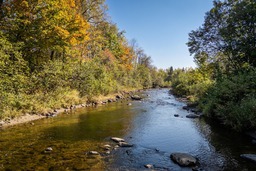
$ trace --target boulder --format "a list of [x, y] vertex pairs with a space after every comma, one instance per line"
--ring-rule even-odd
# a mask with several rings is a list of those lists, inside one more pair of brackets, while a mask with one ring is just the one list
[[188, 106], [184, 106], [181, 108], [188, 111], [190, 108]]
[[53, 151], [52, 147], [48, 147], [44, 150], [47, 152]]
[[122, 96], [120, 95], [116, 95], [116, 99], [122, 99]]
[[174, 162], [181, 166], [186, 167], [191, 166], [195, 166], [198, 162], [196, 158], [189, 154], [185, 153], [172, 153], [170, 157]]
[[141, 97], [137, 95], [133, 95], [131, 98], [133, 99], [131, 100], [141, 100], [142, 98]]
[[256, 154], [241, 154], [240, 157], [248, 160], [256, 163]]
[[192, 119], [199, 118], [201, 116], [199, 115], [194, 114], [190, 114], [185, 116], [187, 117], [185, 118], [191, 118]]
[[108, 145], [104, 145], [103, 148], [105, 150], [110, 150], [111, 148], [111, 146], [107, 144]]
[[89, 154], [92, 155], [98, 155], [100, 154], [96, 151], [90, 151]]
[[174, 114], [174, 117], [179, 117], [179, 115], [178, 114]]
[[144, 165], [144, 167], [149, 169], [153, 169], [153, 165], [149, 164], [145, 164], [147, 165]]
[[43, 152], [44, 154], [48, 154], [52, 152], [53, 151], [52, 147], [47, 147]]
[[117, 143], [121, 142], [125, 142], [125, 140], [121, 138], [115, 137], [111, 137], [111, 140], [117, 142]]
[[133, 147], [133, 144], [129, 144], [125, 142], [119, 142], [118, 145], [120, 147]]

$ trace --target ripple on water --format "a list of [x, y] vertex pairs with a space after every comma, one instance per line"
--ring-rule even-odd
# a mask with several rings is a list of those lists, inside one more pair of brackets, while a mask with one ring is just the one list
[[[114, 103], [101, 107], [79, 110], [75, 113], [67, 115], [64, 114], [54, 118], [35, 121], [33, 127], [29, 124], [15, 127], [4, 130], [0, 132], [0, 170], [14, 170], [18, 168], [22, 170], [112, 170], [117, 169], [122, 170], [144, 170], [144, 164], [153, 164], [156, 170], [192, 170], [185, 168], [181, 168], [170, 160], [170, 154], [174, 152], [187, 152], [199, 158], [202, 170], [256, 170], [255, 166], [239, 158], [240, 153], [247, 152], [256, 152], [256, 147], [251, 147], [249, 143], [241, 137], [230, 134], [230, 132], [209, 124], [203, 120], [192, 120], [185, 117], [189, 112], [182, 110], [183, 103], [176, 100], [175, 97], [169, 94], [167, 89], [160, 90], [150, 90], [145, 92], [145, 98], [143, 102], [133, 101], [129, 107], [126, 103]], [[135, 144], [133, 148], [122, 148], [112, 151], [111, 155], [93, 156], [87, 155], [89, 151], [97, 151], [102, 154], [106, 152], [101, 147], [106, 144], [110, 144], [113, 148], [115, 144], [108, 139], [113, 136], [125, 138], [128, 143]], [[49, 146], [54, 150], [46, 154], [42, 152]], [[173, 117], [177, 113], [180, 117]]]

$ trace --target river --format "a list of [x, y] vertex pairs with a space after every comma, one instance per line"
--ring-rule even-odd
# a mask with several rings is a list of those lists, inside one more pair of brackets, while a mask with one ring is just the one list
[[[174, 96], [168, 93], [168, 89], [152, 89], [140, 93], [145, 98], [141, 101], [129, 101], [125, 100], [103, 106], [80, 109], [75, 112], [68, 114], [62, 114], [56, 117], [45, 119], [0, 130], [0, 170], [147, 170], [143, 165], [150, 164], [154, 165], [155, 170], [192, 170], [188, 168], [181, 167], [171, 161], [170, 154], [174, 152], [185, 152], [197, 157], [200, 163], [199, 169], [216, 171], [221, 170], [256, 170], [256, 165], [240, 158], [240, 154], [247, 153], [256, 153], [256, 147], [251, 144], [251, 140], [244, 135], [237, 134], [203, 119], [189, 119], [185, 116], [190, 113], [182, 108], [185, 104], [176, 100]], [[112, 136], [124, 138], [128, 142], [135, 145], [133, 147], [113, 149], [109, 155], [101, 147], [108, 144], [114, 148], [115, 144], [109, 140]], [[91, 155], [87, 152], [92, 151], [97, 151], [102, 155]], [[48, 152], [44, 151], [47, 147], [51, 147], [52, 151]], [[173, 115], [178, 113], [179, 117]]]

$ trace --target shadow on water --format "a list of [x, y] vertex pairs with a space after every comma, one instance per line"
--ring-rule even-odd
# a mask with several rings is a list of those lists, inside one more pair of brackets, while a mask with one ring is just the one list
[[[256, 148], [251, 143], [249, 137], [234, 133], [217, 125], [203, 119], [198, 119], [192, 120], [185, 117], [189, 112], [182, 109], [183, 103], [176, 100], [175, 97], [169, 94], [167, 89], [156, 89], [146, 91], [140, 93], [146, 98], [141, 102], [137, 101], [133, 101], [131, 106], [127, 105], [128, 101], [119, 102], [96, 108], [89, 108], [78, 110], [74, 113], [61, 115], [57, 117], [53, 118], [36, 121], [34, 125], [26, 124], [7, 129], [0, 132], [0, 170], [145, 170], [144, 164], [153, 164], [156, 170], [191, 170], [191, 168], [182, 168], [175, 164], [170, 159], [170, 154], [174, 152], [184, 152], [189, 153], [199, 158], [201, 170], [256, 170], [255, 164], [240, 159], [239, 155], [243, 153], [252, 153], [256, 152]], [[114, 146], [114, 143], [109, 141], [110, 136], [115, 136], [124, 138], [135, 146], [131, 148], [122, 148], [112, 151], [111, 155], [106, 156], [101, 146], [108, 144]], [[92, 150], [100, 152], [103, 155], [93, 156], [88, 155], [87, 152]], [[44, 149], [48, 147], [52, 147], [53, 151], [50, 153], [44, 153]], [[177, 113], [180, 117], [173, 117]]]

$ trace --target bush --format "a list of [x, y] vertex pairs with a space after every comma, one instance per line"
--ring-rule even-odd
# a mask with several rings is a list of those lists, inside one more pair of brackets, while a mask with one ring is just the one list
[[249, 71], [244, 71], [224, 77], [217, 81], [212, 88], [210, 88], [200, 102], [200, 106], [205, 114], [211, 117], [216, 118], [222, 121], [226, 125], [230, 126], [236, 130], [241, 131], [247, 129], [255, 128], [256, 124], [256, 94], [255, 96], [256, 90], [256, 72], [253, 70]]
[[172, 83], [173, 92], [175, 95], [182, 96], [188, 96], [192, 97], [189, 99], [192, 101], [196, 101], [204, 95], [204, 94], [213, 83], [213, 81], [208, 77], [201, 73], [199, 69], [189, 69], [187, 70], [175, 70], [173, 74]]

